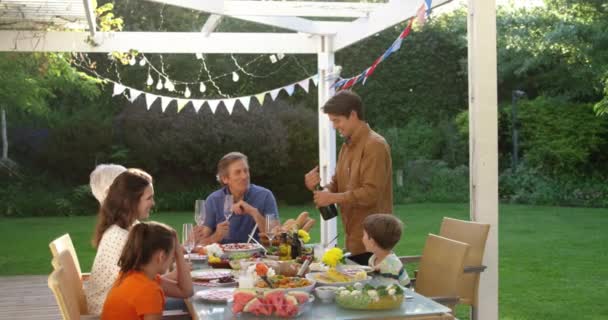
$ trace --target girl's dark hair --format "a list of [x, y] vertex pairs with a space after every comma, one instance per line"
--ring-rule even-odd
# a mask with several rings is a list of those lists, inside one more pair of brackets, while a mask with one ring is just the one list
[[172, 228], [164, 224], [155, 222], [141, 222], [131, 228], [128, 239], [119, 259], [118, 263], [122, 276], [126, 275], [129, 271], [136, 270], [141, 270], [141, 267], [149, 263], [155, 253], [161, 250], [167, 254], [170, 254], [175, 245], [176, 233]]
[[391, 214], [373, 214], [366, 217], [363, 223], [363, 227], [368, 236], [376, 242], [378, 246], [385, 250], [392, 250], [399, 241], [401, 237], [403, 227], [403, 223], [398, 218]]
[[115, 224], [124, 229], [128, 229], [137, 218], [139, 201], [147, 187], [153, 184], [152, 176], [140, 169], [130, 169], [118, 175], [109, 188], [108, 193], [100, 208], [98, 215], [98, 219], [92, 241], [93, 247], [97, 248], [105, 231], [111, 226]]

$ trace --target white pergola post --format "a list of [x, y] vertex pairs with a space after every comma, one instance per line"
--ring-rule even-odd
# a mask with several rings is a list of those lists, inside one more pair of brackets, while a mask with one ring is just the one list
[[468, 13], [468, 63], [469, 85], [469, 140], [470, 172], [470, 220], [486, 223], [491, 225], [484, 256], [484, 264], [488, 267], [481, 275], [478, 296], [478, 309], [473, 319], [498, 320], [498, 178], [497, 75], [496, 20], [495, 0], [469, 0]]
[[[321, 184], [325, 185], [329, 182], [335, 171], [336, 159], [336, 147], [335, 130], [332, 126], [327, 115], [321, 109], [327, 100], [334, 95], [335, 91], [331, 86], [334, 80], [331, 76], [334, 71], [334, 63], [333, 38], [330, 36], [321, 36], [317, 60], [318, 64], [318, 74], [319, 78], [318, 87], [318, 115], [319, 149], [319, 167], [321, 178]], [[337, 234], [337, 217], [327, 221], [321, 219], [321, 244], [332, 247], [337, 243], [337, 239], [333, 240]]]

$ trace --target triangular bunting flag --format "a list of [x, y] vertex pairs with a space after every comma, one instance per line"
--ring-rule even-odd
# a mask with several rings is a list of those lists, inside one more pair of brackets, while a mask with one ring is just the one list
[[289, 85], [285, 87], [284, 88], [286, 92], [289, 96], [292, 96], [295, 90], [295, 84], [290, 84], [292, 85]]
[[177, 99], [177, 111], [178, 113], [186, 106], [189, 101], [190, 100], [184, 99]]
[[156, 100], [159, 97], [157, 96], [149, 93], [145, 93], [145, 98], [146, 102], [147, 110], [151, 110], [150, 109], [152, 105]]
[[312, 77], [312, 80], [315, 86], [318, 86], [319, 78], [319, 77], [320, 76], [316, 75]]
[[129, 102], [130, 101], [132, 104], [142, 93], [142, 92], [138, 90], [131, 88], [129, 88], [130, 92]]
[[403, 39], [399, 38], [393, 43], [390, 50], [392, 54], [393, 53], [399, 50], [401, 46]]
[[416, 17], [416, 22], [417, 22], [419, 26], [423, 26], [425, 24], [426, 20], [426, 9], [424, 4], [422, 5], [421, 5], [417, 12]]
[[207, 102], [213, 114], [215, 114], [216, 111], [219, 103], [222, 100], [207, 100]]
[[123, 93], [126, 88], [126, 87], [118, 83], [114, 83], [113, 94], [112, 96], [115, 96], [120, 94]]
[[239, 98], [239, 100], [246, 110], [249, 111], [250, 105], [251, 96], [246, 96], [248, 97], [243, 97]]
[[271, 91], [270, 92], [271, 99], [274, 101], [277, 97], [280, 92], [283, 88], [278, 88], [276, 89], [275, 89]]
[[235, 98], [231, 99], [227, 99], [223, 100], [223, 102], [229, 114], [232, 114], [236, 100]]
[[309, 85], [310, 79], [306, 79], [301, 81], [297, 83], [304, 91], [308, 93], [309, 89]]
[[198, 100], [193, 100], [191, 101], [195, 110], [195, 111], [197, 114], [204, 103], [206, 101], [204, 100], [196, 99]]
[[263, 106], [265, 98], [267, 92], [263, 92], [265, 93], [262, 93], [255, 95], [255, 97], [258, 101], [261, 107], [262, 106]]
[[161, 96], [161, 108], [162, 112], [166, 112], [165, 111], [167, 107], [171, 102], [174, 99], [167, 97]]

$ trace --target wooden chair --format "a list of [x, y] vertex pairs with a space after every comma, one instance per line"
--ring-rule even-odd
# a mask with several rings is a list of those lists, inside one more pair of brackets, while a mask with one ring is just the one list
[[79, 278], [85, 280], [89, 278], [89, 273], [82, 273], [78, 258], [70, 236], [69, 234], [65, 234], [60, 237], [52, 241], [49, 245], [50, 250], [54, 258], [58, 256], [60, 252], [66, 251], [69, 252], [72, 257], [74, 264], [78, 274]]
[[82, 283], [72, 256], [68, 249], [58, 252], [52, 263], [54, 267], [54, 271], [49, 275], [48, 284], [54, 295], [60, 310], [63, 316], [64, 320], [83, 319], [81, 318], [92, 319], [98, 319], [99, 317], [87, 315], [87, 311], [86, 298], [83, 290]]
[[[482, 263], [486, 242], [490, 227], [490, 225], [475, 222], [467, 221], [444, 217], [440, 230], [440, 236], [469, 244], [470, 248], [465, 258], [464, 267], [464, 273], [459, 285], [458, 295], [460, 299], [459, 303], [471, 306], [471, 319], [476, 319], [476, 311], [478, 300], [477, 300], [480, 273], [487, 269]], [[400, 258], [404, 264], [419, 261], [420, 256], [408, 256]]]
[[419, 270], [416, 277], [415, 286], [416, 292], [421, 294], [447, 306], [453, 309], [455, 305], [459, 300], [458, 296], [460, 280], [463, 274], [465, 257], [469, 249], [469, 245], [465, 243], [431, 234], [427, 238], [419, 266]]

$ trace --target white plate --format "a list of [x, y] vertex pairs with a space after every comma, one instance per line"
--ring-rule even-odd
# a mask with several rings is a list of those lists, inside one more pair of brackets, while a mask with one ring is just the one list
[[[264, 250], [262, 249], [264, 248], [256, 244], [239, 243], [237, 244], [230, 244], [222, 245], [222, 248], [224, 252], [229, 253], [251, 253], [260, 251]], [[233, 247], [236, 245], [242, 245], [247, 247], [245, 248], [237, 248]]]
[[221, 278], [227, 276], [232, 275], [232, 270], [228, 269], [205, 269], [203, 270], [195, 270], [191, 272], [192, 279], [193, 278], [195, 278], [201, 280], [212, 280]]
[[307, 273], [306, 278], [312, 281], [317, 281], [315, 282], [319, 285], [326, 286], [345, 286], [352, 285], [358, 282], [364, 284], [368, 282], [373, 278], [370, 276], [363, 280], [352, 281], [348, 282], [326, 282], [321, 279], [318, 279], [315, 275], [320, 273]]
[[207, 255], [203, 255], [196, 253], [191, 253], [190, 255], [186, 254], [184, 256], [185, 259], [188, 259], [196, 261], [203, 261], [207, 260]]
[[214, 303], [225, 303], [232, 299], [235, 288], [222, 288], [220, 289], [214, 289], [202, 290], [195, 293], [195, 298]]

